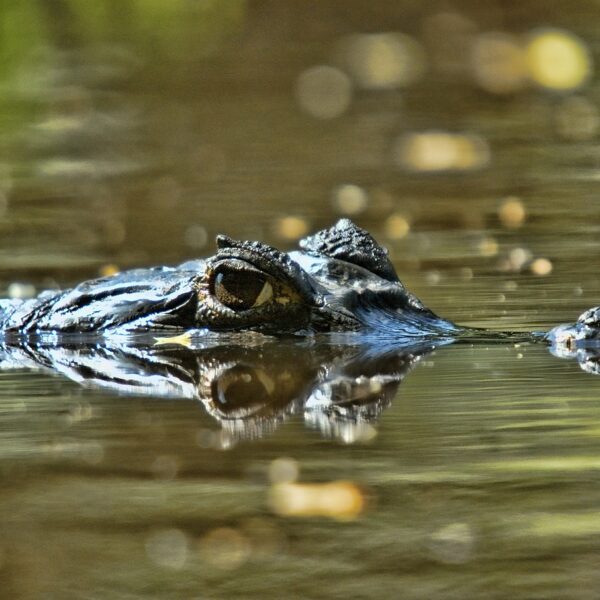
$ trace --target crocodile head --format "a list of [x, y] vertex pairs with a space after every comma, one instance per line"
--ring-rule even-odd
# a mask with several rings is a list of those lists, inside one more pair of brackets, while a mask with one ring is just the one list
[[225, 236], [217, 237], [217, 254], [208, 259], [191, 261], [174, 268], [166, 267], [125, 271], [114, 276], [84, 282], [70, 290], [44, 293], [30, 301], [10, 300], [0, 303], [0, 327], [5, 336], [29, 337], [47, 333], [92, 334], [106, 335], [198, 329], [220, 332], [256, 331], [269, 334], [332, 332], [357, 332], [389, 336], [397, 343], [423, 342], [432, 337], [441, 342], [445, 335], [448, 339], [460, 330], [453, 324], [436, 316], [401, 284], [384, 249], [366, 232], [345, 218], [334, 226], [302, 240], [298, 251], [285, 253], [263, 243], [252, 241], [237, 241]]
[[302, 240], [299, 251], [284, 253], [260, 242], [240, 242], [221, 235], [217, 238], [218, 253], [206, 261], [205, 271], [196, 283], [198, 298], [196, 326], [216, 330], [257, 330], [265, 333], [355, 331], [391, 335], [398, 341], [398, 335], [407, 340], [449, 336], [459, 331], [453, 324], [438, 317], [405, 288], [398, 278], [385, 250], [366, 232], [347, 219], [342, 219], [334, 226]]

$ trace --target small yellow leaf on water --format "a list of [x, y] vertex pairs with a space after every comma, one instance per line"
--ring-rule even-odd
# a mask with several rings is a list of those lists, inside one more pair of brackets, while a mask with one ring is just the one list
[[114, 264], [106, 264], [102, 266], [101, 266], [99, 270], [99, 274], [103, 277], [112, 276], [118, 273], [119, 273], [120, 270], [118, 266]]
[[163, 337], [155, 337], [155, 346], [159, 345], [174, 344], [189, 347], [191, 346], [191, 332], [186, 332], [177, 336]]

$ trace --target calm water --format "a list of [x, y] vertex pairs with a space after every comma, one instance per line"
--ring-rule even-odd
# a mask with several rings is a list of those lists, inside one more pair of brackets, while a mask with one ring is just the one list
[[[599, 114], [597, 5], [527, 2], [502, 9], [489, 3], [458, 2], [451, 16], [416, 2], [320, 2], [318, 6], [276, 2], [230, 2], [231, 13], [208, 1], [202, 18], [184, 13], [179, 2], [162, 15], [127, 3], [129, 15], [84, 16], [75, 0], [50, 13], [17, 1], [14, 11], [43, 29], [23, 32], [28, 48], [12, 47], [13, 68], [2, 72], [0, 163], [0, 283], [5, 294], [19, 295], [136, 265], [165, 264], [212, 253], [216, 232], [290, 248], [304, 234], [349, 215], [388, 246], [403, 282], [436, 312], [461, 323], [498, 329], [542, 329], [575, 318], [585, 308], [600, 304]], [[250, 345], [238, 339], [233, 347], [156, 352], [153, 359], [169, 377], [148, 379], [147, 358], [79, 351], [41, 357], [3, 356], [0, 389], [0, 596], [8, 598], [499, 598], [597, 598], [600, 593], [600, 379], [534, 345], [452, 346], [384, 361], [355, 349]], [[502, 94], [473, 79], [471, 47], [487, 31], [509, 33], [516, 53], [543, 26], [559, 27], [578, 48], [589, 54], [587, 80], [559, 92], [543, 86], [531, 65], [532, 85], [518, 80], [520, 58], [499, 60], [518, 83]], [[391, 32], [410, 34], [421, 50], [407, 57], [428, 62], [410, 81], [396, 81], [388, 44], [363, 77], [340, 58], [357, 32]], [[98, 369], [117, 364], [140, 377], [133, 388], [81, 385], [75, 380], [84, 361]], [[14, 30], [8, 9], [0, 8], [4, 31]], [[334, 406], [326, 400], [349, 393], [354, 402]]]

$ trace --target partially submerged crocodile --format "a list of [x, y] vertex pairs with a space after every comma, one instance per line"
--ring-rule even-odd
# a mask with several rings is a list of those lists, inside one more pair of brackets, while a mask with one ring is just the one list
[[334, 226], [301, 240], [300, 251], [285, 253], [260, 242], [236, 241], [225, 236], [217, 236], [217, 255], [205, 260], [193, 260], [176, 267], [163, 267], [125, 271], [116, 275], [88, 281], [66, 291], [48, 291], [28, 300], [5, 300], [0, 302], [0, 329], [4, 342], [23, 340], [56, 339], [73, 334], [109, 338], [116, 335], [148, 332], [165, 336], [187, 330], [226, 332], [252, 331], [278, 335], [311, 335], [322, 332], [353, 332], [372, 338], [385, 339], [398, 347], [421, 343], [446, 343], [465, 340], [524, 339], [561, 345], [568, 348], [600, 341], [600, 307], [587, 310], [574, 324], [560, 326], [547, 333], [513, 334], [463, 327], [436, 315], [402, 285], [384, 249], [366, 232], [347, 219], [342, 219]]
[[439, 345], [463, 341], [529, 341], [546, 343], [555, 355], [576, 359], [584, 371], [600, 374], [600, 307], [585, 312], [575, 324], [556, 327], [547, 333], [508, 333], [463, 327], [435, 315], [401, 284], [383, 248], [367, 233], [345, 219], [333, 227], [300, 241], [301, 250], [287, 254], [259, 242], [239, 242], [219, 235], [217, 255], [205, 260], [190, 261], [177, 267], [138, 269], [83, 283], [68, 291], [47, 291], [32, 299], [0, 301], [0, 369], [38, 369], [63, 375], [79, 383], [124, 394], [197, 400], [235, 437], [256, 437], [273, 428], [287, 415], [302, 412], [307, 423], [326, 434], [351, 439], [361, 427], [375, 419], [390, 402], [402, 380], [415, 364]]

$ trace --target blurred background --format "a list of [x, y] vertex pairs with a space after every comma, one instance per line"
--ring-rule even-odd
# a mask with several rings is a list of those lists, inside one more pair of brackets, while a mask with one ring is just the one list
[[[388, 247], [402, 280], [433, 310], [464, 324], [528, 330], [573, 320], [585, 308], [600, 304], [600, 78], [600, 5], [598, 1], [496, 0], [0, 0], [0, 296], [19, 297], [137, 265], [168, 264], [213, 253], [216, 233], [265, 241], [287, 250], [306, 234], [349, 216]], [[161, 402], [91, 390], [45, 373], [0, 370], [0, 598], [50, 599], [403, 598], [557, 598], [598, 598], [600, 543], [600, 414], [597, 378], [580, 370], [576, 361], [557, 360], [543, 346], [456, 346], [422, 359], [376, 423], [346, 423], [342, 432], [320, 432], [299, 412], [276, 417], [278, 428], [252, 440], [233, 438], [194, 400]], [[283, 373], [284, 362], [270, 365], [272, 376]]]
[[[595, 1], [562, 2], [522, 1], [393, 2], [261, 0], [96, 0], [4, 0], [0, 8], [0, 268], [9, 295], [28, 295], [39, 287], [50, 287], [133, 265], [167, 263], [212, 253], [215, 233], [266, 241], [283, 248], [293, 247], [299, 237], [348, 215], [388, 246], [403, 278], [437, 310], [457, 319], [480, 318], [484, 324], [512, 311], [511, 325], [548, 323], [562, 317], [565, 296], [575, 311], [600, 294], [596, 268], [600, 206], [595, 198], [600, 162], [597, 61], [599, 8]], [[466, 313], [456, 298], [475, 298]]]

